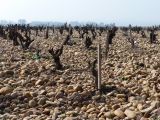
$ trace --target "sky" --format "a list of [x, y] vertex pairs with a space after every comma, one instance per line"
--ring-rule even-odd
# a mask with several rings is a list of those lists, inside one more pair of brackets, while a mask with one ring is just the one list
[[160, 0], [0, 0], [0, 20], [6, 20], [17, 21], [20, 19], [26, 19], [28, 23], [29, 22], [34, 21], [51, 21], [68, 22], [73, 21], [86, 22], [90, 21], [91, 22], [95, 22], [99, 23], [103, 22], [108, 24], [110, 23], [114, 23], [117, 25], [130, 25], [128, 24], [137, 25], [142, 25], [144, 26], [160, 24]]

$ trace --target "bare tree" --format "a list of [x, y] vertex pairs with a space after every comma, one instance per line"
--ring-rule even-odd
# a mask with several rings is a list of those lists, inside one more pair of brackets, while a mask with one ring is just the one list
[[49, 53], [51, 54], [54, 61], [55, 62], [55, 66], [57, 70], [61, 70], [63, 67], [63, 66], [60, 61], [60, 57], [63, 51], [63, 46], [62, 44], [61, 48], [54, 51], [53, 48], [48, 50]]
[[85, 46], [88, 50], [92, 44], [91, 38], [87, 36], [84, 43], [85, 43]]
[[91, 63], [92, 62], [88, 61], [88, 67], [91, 72], [91, 73], [94, 77], [95, 81], [95, 86], [98, 90], [98, 73], [96, 69], [96, 67], [97, 59], [96, 59]]

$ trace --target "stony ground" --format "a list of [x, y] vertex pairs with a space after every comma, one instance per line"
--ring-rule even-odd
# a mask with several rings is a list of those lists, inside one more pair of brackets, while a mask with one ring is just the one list
[[42, 37], [37, 37], [35, 41], [31, 46], [33, 48], [38, 46], [41, 51], [41, 60], [34, 60], [33, 57], [35, 53], [28, 50], [24, 51], [18, 46], [13, 46], [11, 41], [0, 38], [0, 119], [5, 120], [73, 120], [133, 120], [160, 120], [160, 51], [160, 43], [150, 45], [147, 38], [141, 38], [141, 36], [135, 33], [133, 35], [136, 41], [136, 48], [132, 50], [130, 44], [127, 40], [122, 31], [119, 30], [114, 39], [113, 44], [110, 48], [109, 55], [107, 59], [104, 56], [104, 44], [106, 36], [105, 32], [101, 37], [97, 37], [92, 46], [95, 47], [99, 40], [102, 45], [102, 84], [106, 89], [105, 93], [101, 94], [95, 90], [94, 79], [89, 70], [87, 70], [88, 60], [92, 60], [97, 57], [97, 50], [86, 50], [84, 47], [83, 41], [77, 38], [73, 38], [76, 44], [72, 46], [65, 46], [61, 59], [62, 63], [64, 66], [64, 70], [54, 70], [54, 64], [51, 57], [47, 51], [50, 47], [58, 48], [62, 42], [64, 37], [53, 36], [46, 40]]

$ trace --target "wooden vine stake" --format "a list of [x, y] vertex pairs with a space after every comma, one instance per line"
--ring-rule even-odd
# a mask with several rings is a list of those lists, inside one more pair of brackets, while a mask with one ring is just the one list
[[134, 42], [134, 38], [133, 40], [132, 33], [131, 28], [132, 28], [130, 24], [129, 26], [129, 35], [132, 48], [133, 48], [135, 47]]
[[98, 44], [98, 90], [101, 91], [101, 46], [102, 45]]
[[106, 60], [108, 55], [109, 49], [109, 44], [108, 37], [108, 33], [107, 35], [107, 39], [105, 43], [105, 54]]
[[71, 25], [69, 23], [69, 35], [72, 35], [70, 34], [71, 32]]

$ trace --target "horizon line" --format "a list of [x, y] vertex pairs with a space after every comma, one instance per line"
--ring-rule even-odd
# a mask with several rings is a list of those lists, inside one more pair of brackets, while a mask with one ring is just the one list
[[[118, 27], [125, 26], [130, 26], [128, 25], [136, 26], [147, 27], [156, 26], [160, 26], [160, 23], [156, 24], [158, 23], [152, 24], [150, 23], [146, 24], [148, 23], [140, 24], [142, 23], [136, 24], [134, 23], [132, 24], [128, 22], [127, 23], [121, 22], [117, 23], [119, 22], [110, 22], [94, 21], [88, 20], [84, 21], [72, 20], [65, 20], [67, 21], [63, 20], [58, 20], [60, 21], [56, 20], [55, 21], [53, 20], [31, 20], [29, 21], [25, 19], [19, 19], [15, 21], [14, 20], [10, 20], [0, 19], [0, 24], [4, 24], [2, 25], [9, 24], [20, 24], [19, 21], [19, 20], [23, 20], [26, 22], [23, 24], [31, 24], [35, 23], [36, 25], [36, 22], [40, 24], [50, 24], [57, 23], [62, 24], [66, 23], [68, 24], [72, 23], [71, 24], [75, 23], [83, 25], [86, 24], [84, 25], [89, 24], [95, 24], [104, 26], [108, 25], [112, 25], [115, 24], [115, 26], [120, 26]], [[74, 26], [76, 26], [75, 24]]]

